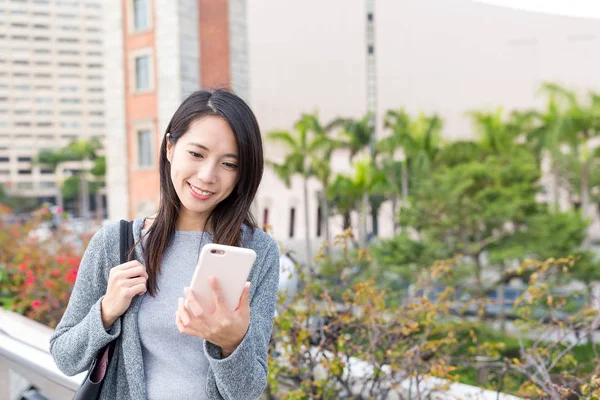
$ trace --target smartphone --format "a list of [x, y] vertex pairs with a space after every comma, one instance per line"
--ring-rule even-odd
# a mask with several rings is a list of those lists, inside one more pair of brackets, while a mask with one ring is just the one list
[[[208, 280], [209, 276], [216, 276], [222, 292], [226, 306], [232, 311], [236, 309], [251, 269], [256, 259], [256, 254], [254, 250], [245, 248], [215, 244], [207, 244], [202, 249], [198, 261], [190, 286], [198, 300], [203, 310], [207, 312], [214, 312], [215, 306], [212, 294], [212, 289]], [[185, 304], [187, 308], [187, 299]]]

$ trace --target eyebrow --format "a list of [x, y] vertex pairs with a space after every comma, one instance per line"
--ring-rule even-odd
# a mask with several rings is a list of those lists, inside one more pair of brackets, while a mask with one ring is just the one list
[[[210, 149], [209, 149], [205, 146], [201, 144], [193, 142], [189, 143], [188, 144], [205, 150], [209, 152], [210, 152]], [[229, 154], [225, 154], [224, 157], [228, 157], [233, 158], [237, 160], [239, 159], [238, 155], [230, 153]]]

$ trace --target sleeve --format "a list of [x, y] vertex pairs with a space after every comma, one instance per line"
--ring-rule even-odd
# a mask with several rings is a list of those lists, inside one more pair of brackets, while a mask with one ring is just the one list
[[50, 351], [58, 368], [67, 375], [72, 376], [87, 370], [100, 349], [118, 337], [121, 329], [121, 319], [119, 318], [109, 330], [105, 330], [101, 316], [101, 303], [107, 287], [107, 283], [104, 273], [107, 262], [105, 243], [105, 228], [101, 228], [92, 238], [85, 252], [80, 264], [76, 280], [67, 308], [50, 340]]
[[268, 366], [268, 349], [274, 320], [278, 289], [279, 273], [279, 251], [276, 243], [272, 242], [262, 261], [265, 272], [257, 279], [257, 283], [250, 305], [250, 319], [249, 328], [241, 343], [232, 354], [222, 360], [220, 347], [205, 340], [204, 345], [204, 351], [210, 364], [207, 383], [207, 393], [211, 399], [243, 400], [259, 398], [267, 384]]

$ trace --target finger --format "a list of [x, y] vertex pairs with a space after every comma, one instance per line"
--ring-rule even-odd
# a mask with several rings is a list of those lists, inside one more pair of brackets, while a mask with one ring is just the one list
[[138, 266], [122, 271], [121, 270], [120, 276], [124, 278], [131, 278], [141, 276], [148, 278], [147, 272], [146, 269], [143, 265], [138, 265]]
[[184, 305], [184, 299], [179, 297], [178, 302], [178, 313], [181, 320], [182, 326], [186, 328], [190, 326], [191, 320], [187, 310]]
[[186, 332], [186, 328], [184, 327], [178, 310], [175, 313], [175, 319], [176, 325], [178, 329], [181, 333], [185, 333]]
[[132, 287], [143, 284], [144, 285], [146, 285], [147, 281], [148, 280], [144, 277], [139, 277], [135, 278], [131, 278], [123, 281], [124, 286], [127, 287]]
[[220, 308], [224, 306], [224, 299], [222, 291], [217, 278], [214, 276], [210, 277], [209, 278], [209, 284], [211, 287], [212, 291], [212, 297], [216, 308]]
[[147, 290], [146, 284], [144, 283], [145, 284], [140, 284], [126, 289], [126, 293], [131, 297], [135, 297], [133, 296], [138, 295], [144, 294]]
[[250, 282], [246, 282], [239, 301], [238, 306], [235, 310], [249, 308], [249, 298]]
[[201, 317], [204, 313], [204, 311], [193, 291], [189, 287], [185, 287], [184, 290], [186, 301], [184, 305], [191, 314], [196, 318]]
[[116, 267], [114, 268], [117, 268], [121, 270], [125, 270], [141, 265], [138, 260], [133, 260], [119, 265]]

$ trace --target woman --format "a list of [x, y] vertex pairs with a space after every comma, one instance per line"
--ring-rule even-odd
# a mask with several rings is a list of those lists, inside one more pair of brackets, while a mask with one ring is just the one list
[[[161, 144], [159, 165], [161, 193], [159, 212], [153, 217], [134, 220], [135, 260], [119, 265], [119, 223], [109, 224], [94, 235], [84, 255], [68, 306], [51, 340], [50, 350], [59, 369], [69, 376], [86, 370], [100, 349], [116, 338], [116, 348], [102, 388], [101, 399], [256, 399], [263, 392], [267, 377], [267, 350], [273, 322], [279, 277], [279, 250], [273, 239], [257, 228], [249, 209], [262, 179], [263, 167], [262, 142], [258, 125], [252, 111], [240, 98], [221, 89], [213, 92], [199, 91], [189, 96], [174, 114]], [[232, 312], [218, 304], [214, 313], [204, 313], [187, 286], [191, 281], [201, 247], [210, 242], [247, 247], [256, 251], [257, 257], [237, 309]], [[211, 282], [215, 299], [219, 298], [219, 282]], [[189, 301], [186, 309], [183, 296]]]

